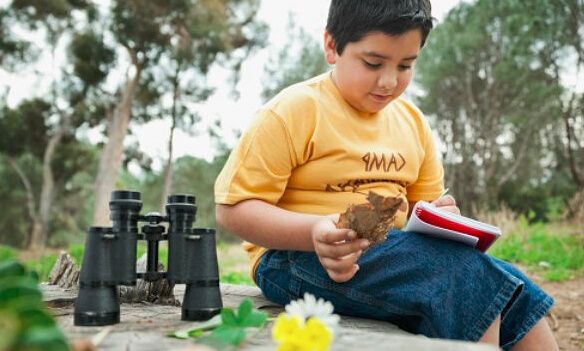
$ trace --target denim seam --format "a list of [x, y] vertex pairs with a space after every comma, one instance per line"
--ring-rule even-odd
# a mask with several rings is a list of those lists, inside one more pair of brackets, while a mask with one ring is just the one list
[[[283, 296], [288, 296], [291, 301], [294, 297], [287, 291], [286, 290], [281, 288], [280, 286], [264, 276], [258, 273], [258, 283], [259, 281], [261, 286], [262, 285], [266, 284], [267, 286], [269, 283], [269, 286], [275, 288], [281, 292]], [[261, 290], [265, 290], [265, 286], [261, 288]], [[263, 283], [265, 284], [261, 284], [261, 283]]]
[[464, 333], [467, 340], [474, 341], [478, 341], [492, 324], [504, 308], [504, 306], [513, 296], [514, 292], [523, 282], [515, 277], [511, 277], [512, 279], [506, 283], [504, 287], [498, 292], [494, 300], [487, 308], [481, 319], [480, 319], [470, 331]]
[[[353, 289], [341, 287], [339, 284], [335, 284], [331, 281], [328, 281], [318, 277], [314, 276], [305, 270], [292, 263], [291, 267], [291, 271], [294, 275], [303, 280], [320, 288], [327, 289], [343, 295], [347, 298], [361, 304], [371, 304], [364, 301], [375, 301], [374, 306], [378, 308], [382, 308], [388, 312], [403, 315], [419, 316], [427, 322], [430, 320], [425, 314], [422, 314], [418, 311], [414, 311], [396, 307], [396, 306], [379, 299], [374, 296], [368, 295]], [[430, 322], [426, 324], [431, 327], [434, 336], [438, 336], [438, 332], [433, 327]]]
[[554, 302], [553, 298], [547, 296], [538, 307], [523, 324], [523, 326], [516, 335], [515, 339], [511, 341], [504, 345], [501, 345], [502, 348], [506, 350], [512, 347], [523, 338], [528, 331], [532, 329], [539, 320], [542, 319], [549, 310], [553, 306]]

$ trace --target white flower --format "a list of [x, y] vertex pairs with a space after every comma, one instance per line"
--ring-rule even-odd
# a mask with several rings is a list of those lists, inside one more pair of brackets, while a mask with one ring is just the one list
[[309, 318], [314, 317], [318, 319], [335, 334], [340, 320], [340, 318], [337, 314], [333, 314], [334, 307], [331, 303], [321, 298], [317, 300], [313, 294], [305, 293], [304, 298], [290, 302], [285, 308], [286, 312], [289, 316], [297, 316], [303, 321], [307, 321]]

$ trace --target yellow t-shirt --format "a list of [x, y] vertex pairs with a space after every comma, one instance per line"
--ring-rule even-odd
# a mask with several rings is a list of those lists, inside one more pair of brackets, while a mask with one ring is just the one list
[[[379, 112], [373, 114], [357, 111], [345, 101], [327, 73], [285, 89], [258, 111], [256, 118], [233, 151], [215, 183], [215, 203], [232, 205], [247, 199], [259, 199], [287, 210], [303, 213], [325, 215], [344, 212], [350, 203], [365, 203], [368, 191], [374, 191], [385, 196], [401, 196], [412, 202], [423, 200], [429, 201], [438, 197], [443, 189], [443, 169], [437, 155], [433, 138], [427, 121], [415, 106], [399, 97]], [[244, 246], [252, 260], [252, 276], [265, 249], [246, 242]], [[396, 222], [397, 229], [405, 224], [408, 210], [405, 206], [399, 213]]]

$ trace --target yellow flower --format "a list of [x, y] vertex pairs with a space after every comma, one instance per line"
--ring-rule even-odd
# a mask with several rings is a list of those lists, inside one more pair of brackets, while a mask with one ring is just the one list
[[[303, 321], [299, 317], [295, 316], [289, 317], [286, 313], [281, 313], [277, 318], [273, 328], [272, 329], [272, 334], [274, 341], [278, 342], [283, 343], [289, 340], [295, 340], [300, 332]], [[291, 350], [296, 350], [294, 349], [288, 349]]]
[[279, 344], [277, 351], [327, 351], [333, 341], [335, 329], [338, 327], [340, 317], [332, 313], [333, 309], [332, 304], [321, 299], [316, 299], [313, 295], [305, 294], [304, 300], [293, 301], [285, 307], [286, 312], [279, 315], [272, 329], [272, 334], [273, 340]]
[[317, 318], [309, 318], [305, 325], [301, 330], [298, 341], [309, 350], [314, 351], [327, 351], [332, 341], [332, 334], [330, 330]]
[[288, 339], [281, 343], [277, 349], [277, 351], [312, 351], [309, 347], [309, 345], [304, 345], [298, 340], [297, 340]]

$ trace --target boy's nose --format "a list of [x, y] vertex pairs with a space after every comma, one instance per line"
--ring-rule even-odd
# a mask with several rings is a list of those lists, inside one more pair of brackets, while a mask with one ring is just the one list
[[381, 74], [378, 80], [378, 86], [383, 89], [385, 90], [392, 91], [397, 85], [397, 74], [394, 72], [388, 71]]

